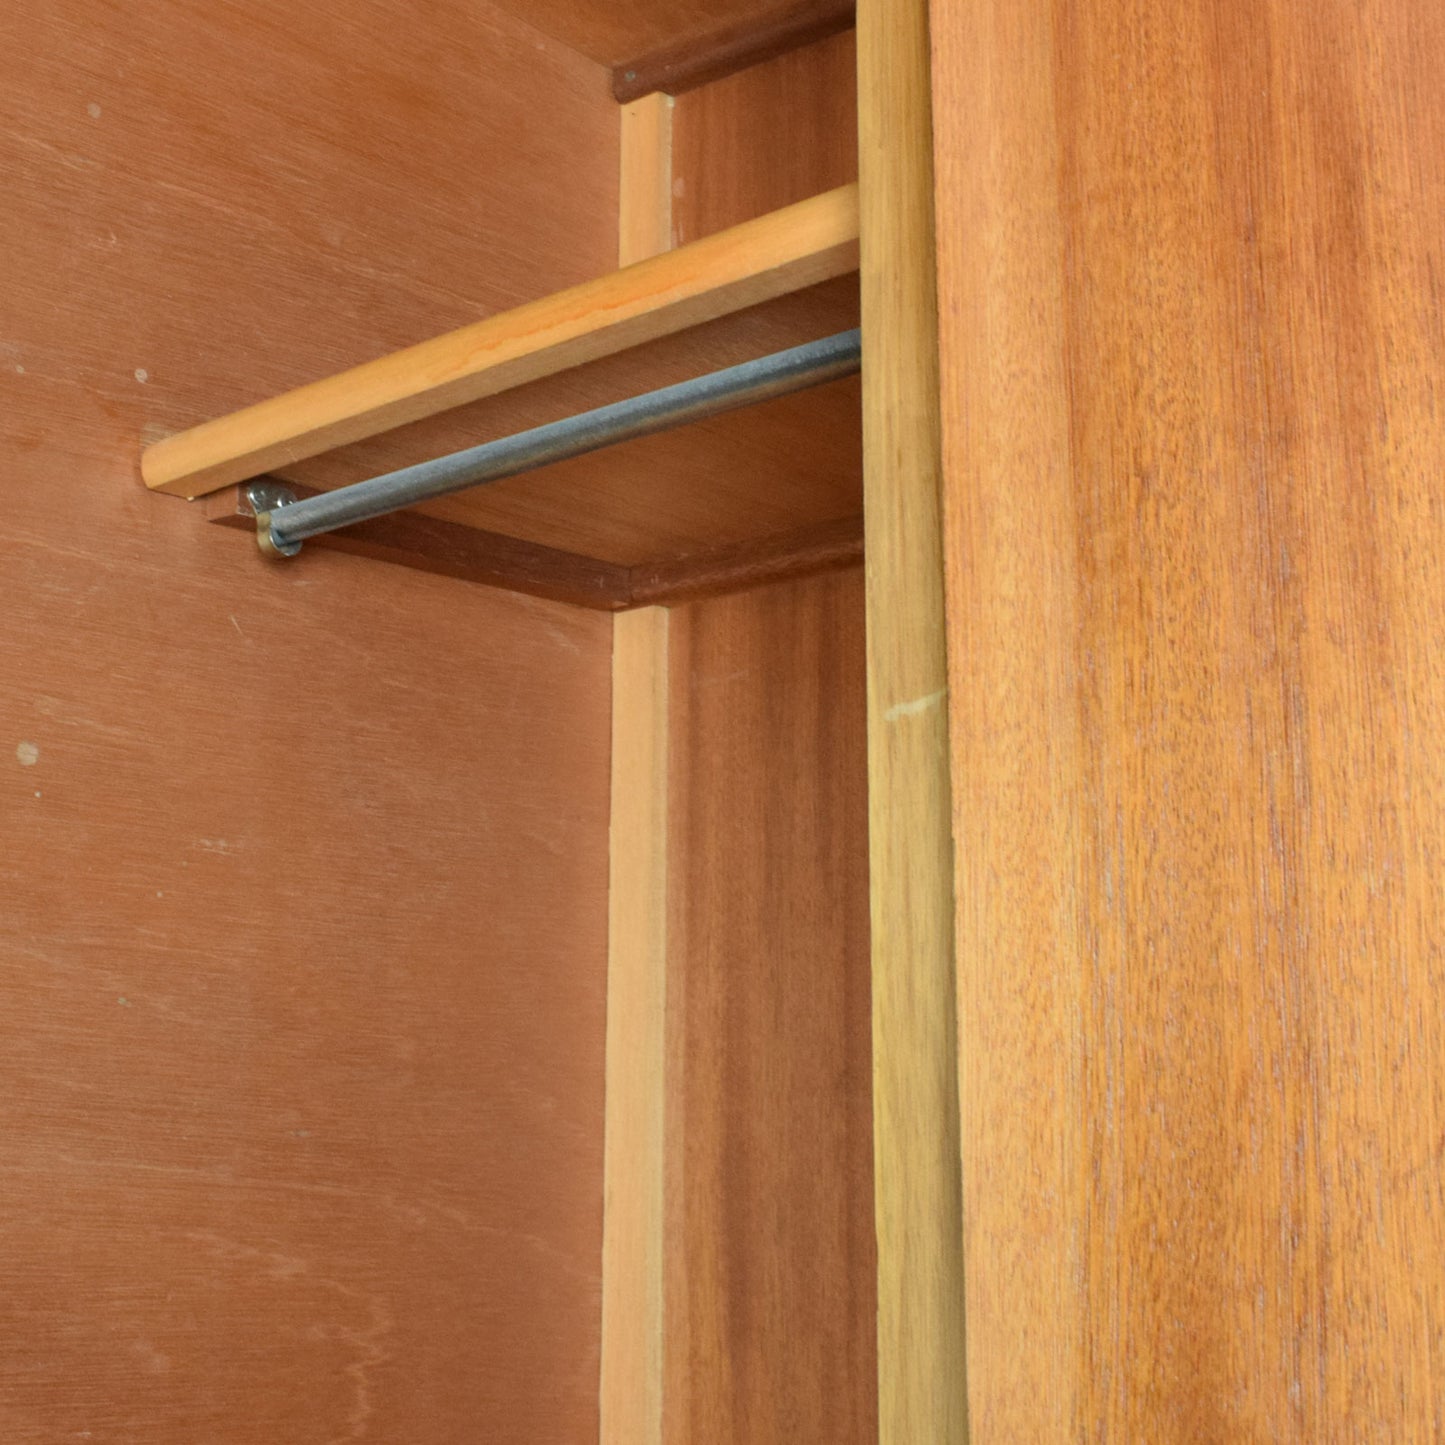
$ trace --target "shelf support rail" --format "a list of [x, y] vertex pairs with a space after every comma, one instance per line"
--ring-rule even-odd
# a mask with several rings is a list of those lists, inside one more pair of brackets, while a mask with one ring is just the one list
[[276, 504], [256, 511], [257, 539], [262, 551], [272, 556], [293, 557], [307, 539], [447, 495], [846, 377], [861, 368], [861, 332], [854, 329], [445, 456], [298, 501], [289, 501], [279, 487], [264, 494]]

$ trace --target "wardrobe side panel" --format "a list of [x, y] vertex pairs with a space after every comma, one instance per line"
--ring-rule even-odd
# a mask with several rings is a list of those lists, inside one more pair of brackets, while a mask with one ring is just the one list
[[677, 608], [671, 613], [668, 1033], [664, 1439], [671, 1445], [876, 1440], [875, 1274], [873, 1215], [866, 746], [862, 573], [855, 570]]
[[676, 245], [695, 240], [858, 179], [856, 43], [852, 30], [678, 96], [675, 101], [673, 230]]

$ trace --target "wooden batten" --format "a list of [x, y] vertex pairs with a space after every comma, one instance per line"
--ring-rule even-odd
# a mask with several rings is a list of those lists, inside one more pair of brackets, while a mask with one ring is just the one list
[[755, 64], [775, 51], [778, 36], [806, 35], [812, 26], [851, 23], [852, 0], [622, 0], [496, 0], [504, 8], [573, 51], [612, 71], [642, 70], [646, 57], [706, 55], [728, 48], [738, 55], [735, 64]]
[[[658, 606], [613, 619], [612, 778], [609, 871], [608, 1024], [605, 1123], [602, 1330], [599, 1445], [662, 1445], [665, 1264], [665, 1113], [668, 1088], [666, 1023], [670, 702], [669, 613]], [[624, 107], [620, 115], [619, 264], [624, 267], [663, 253], [671, 247], [673, 101], [656, 94]]]
[[650, 608], [614, 619], [612, 711], [612, 777], [601, 1377], [600, 1381], [601, 1445], [662, 1445], [662, 1415], [666, 1041], [669, 705], [668, 610]]
[[[370, 558], [478, 584], [547, 598], [591, 609], [616, 612], [688, 602], [861, 564], [864, 554], [862, 517], [849, 517], [742, 543], [629, 568], [600, 559], [461, 524], [410, 509], [311, 538], [306, 545]], [[198, 500], [207, 522], [254, 534], [256, 513], [239, 485]], [[284, 482], [299, 498], [318, 494], [313, 489]]]
[[760, 17], [749, 17], [705, 36], [667, 45], [616, 67], [613, 74], [613, 92], [623, 104], [657, 91], [676, 95], [762, 64], [783, 54], [829, 38], [854, 26], [855, 0], [801, 0], [784, 10]]
[[624, 268], [667, 252], [673, 248], [672, 215], [673, 193], [673, 137], [674, 103], [670, 95], [650, 94], [623, 105], [621, 123], [618, 265]]

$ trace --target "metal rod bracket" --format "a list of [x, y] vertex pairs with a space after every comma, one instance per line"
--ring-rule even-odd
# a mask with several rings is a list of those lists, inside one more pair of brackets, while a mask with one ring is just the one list
[[273, 513], [298, 502], [296, 494], [289, 488], [277, 483], [268, 481], [256, 481], [248, 484], [244, 490], [247, 502], [255, 515], [258, 547], [263, 554], [271, 558], [289, 558], [298, 554], [302, 546], [301, 541], [289, 542], [275, 536], [272, 529]]

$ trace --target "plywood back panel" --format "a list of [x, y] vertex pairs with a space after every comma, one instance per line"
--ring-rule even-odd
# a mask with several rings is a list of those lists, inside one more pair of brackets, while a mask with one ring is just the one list
[[949, 545], [971, 1404], [979, 1438], [1185, 1441], [1427, 1439], [1441, 1435], [1445, 1278], [1440, 1149], [1445, 1122], [1445, 905], [1439, 884], [1445, 810], [1439, 735], [1445, 712], [1445, 519], [1445, 326], [1442, 322], [1445, 14], [1415, 0], [1304, 8], [1286, 3], [941, 0], [934, 8]]
[[[615, 244], [616, 115], [601, 74], [479, 5], [156, 5], [133, 9], [69, 0], [8, 21], [0, 55], [5, 297], [0, 313], [0, 844], [3, 1023], [0, 1027], [0, 1437], [24, 1445], [70, 1440], [156, 1443], [596, 1439], [606, 901], [609, 619], [336, 555], [315, 556], [304, 573], [266, 569], [249, 546], [135, 481], [142, 426], [215, 411], [611, 266]], [[522, 206], [517, 187], [550, 177]]]
[[[616, 240], [617, 125], [601, 72], [487, 7], [446, 0], [417, 25], [414, 11], [394, 0], [370, 0], [358, 7], [288, 7], [266, 0], [226, 8], [163, 4], [132, 13], [94, 0], [70, 0], [29, 16], [9, 46], [4, 100], [15, 251], [12, 288], [45, 287], [49, 305], [12, 305], [3, 342], [30, 377], [62, 374], [73, 347], [83, 356], [86, 384], [102, 388], [119, 424], [174, 430], [613, 269]], [[92, 343], [97, 319], [110, 316], [125, 354], [110, 361]], [[25, 268], [45, 266], [32, 284]]]
[[669, 824], [667, 1211], [664, 1437], [671, 1445], [876, 1440], [875, 1309], [872, 1185], [866, 745], [862, 574], [857, 569], [673, 609], [669, 630], [671, 805]]

